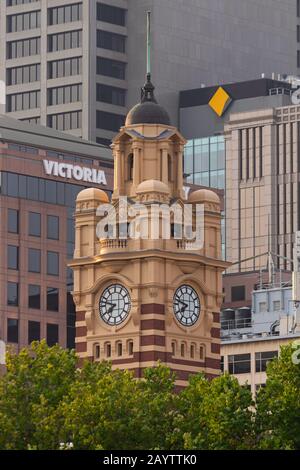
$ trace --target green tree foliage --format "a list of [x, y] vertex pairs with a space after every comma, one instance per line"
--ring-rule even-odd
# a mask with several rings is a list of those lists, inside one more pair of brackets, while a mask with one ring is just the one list
[[190, 379], [189, 385], [182, 393], [180, 399], [180, 413], [178, 417], [173, 438], [177, 437], [173, 444], [176, 448], [195, 449], [224, 450], [247, 449], [252, 448], [253, 438], [253, 423], [252, 398], [250, 390], [240, 386], [236, 378], [228, 375], [221, 376], [211, 381], [206, 380], [203, 375], [199, 374]]
[[153, 368], [145, 369], [143, 379], [136, 380], [131, 372], [118, 370], [112, 371], [110, 363], [85, 363], [80, 370], [76, 367], [77, 359], [74, 352], [64, 350], [58, 346], [50, 348], [43, 341], [21, 351], [18, 355], [9, 353], [7, 359], [7, 373], [0, 378], [0, 449], [103, 449], [107, 450], [146, 449], [170, 450], [183, 448], [188, 449], [300, 449], [300, 366], [291, 360], [296, 351], [290, 346], [283, 348], [279, 359], [273, 361], [268, 367], [268, 380], [265, 388], [259, 392], [257, 403], [253, 403], [250, 391], [246, 387], [241, 387], [235, 378], [226, 374], [210, 381], [200, 374], [191, 377], [188, 387], [180, 393], [174, 390], [175, 377], [168, 368], [160, 364]]
[[300, 449], [300, 355], [299, 344], [291, 344], [281, 348], [280, 358], [272, 360], [268, 365], [267, 370], [267, 378], [266, 387], [260, 389], [257, 398], [256, 434], [259, 447], [263, 449]]

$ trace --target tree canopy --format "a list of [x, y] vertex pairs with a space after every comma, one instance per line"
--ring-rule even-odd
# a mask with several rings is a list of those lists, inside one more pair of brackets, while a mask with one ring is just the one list
[[74, 351], [64, 350], [58, 346], [50, 347], [43, 341], [32, 343], [31, 348], [23, 349], [19, 354], [7, 353], [7, 373], [0, 378], [0, 449], [85, 449], [126, 450], [145, 449], [156, 450], [191, 449], [229, 450], [238, 449], [300, 449], [300, 365], [294, 360], [296, 352], [292, 345], [283, 347], [280, 356], [268, 365], [266, 387], [260, 390], [255, 401], [246, 387], [240, 386], [236, 378], [226, 374], [210, 381], [201, 374], [192, 376], [188, 386], [180, 393], [175, 392], [175, 375], [166, 367], [158, 363], [156, 368], [145, 369], [143, 379], [136, 380], [130, 371], [112, 370], [109, 362], [85, 363], [77, 369], [77, 358]]

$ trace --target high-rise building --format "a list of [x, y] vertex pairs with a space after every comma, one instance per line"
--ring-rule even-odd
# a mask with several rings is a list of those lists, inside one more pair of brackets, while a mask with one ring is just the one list
[[71, 292], [73, 288], [72, 270], [67, 269], [67, 262], [73, 255], [75, 241], [74, 218], [75, 202], [77, 194], [84, 188], [98, 187], [111, 194], [113, 179], [113, 164], [110, 150], [102, 146], [44, 127], [21, 122], [6, 116], [0, 116], [0, 324], [0, 339], [18, 350], [35, 340], [46, 339], [49, 345], [58, 343], [63, 347], [74, 347], [75, 329], [75, 312]]
[[211, 84], [256, 78], [263, 73], [295, 74], [300, 70], [299, 23], [300, 7], [295, 0], [260, 0], [228, 0], [221, 2], [217, 0], [67, 0], [2, 0], [0, 6], [0, 80], [6, 82], [6, 104], [0, 111], [10, 113], [13, 117], [31, 122], [36, 122], [91, 140], [108, 144], [123, 122], [126, 112], [137, 100], [145, 69], [145, 11], [152, 10], [152, 47], [153, 61], [152, 74], [159, 90], [158, 99], [168, 110], [175, 125], [178, 117], [178, 90], [200, 87], [201, 83]]

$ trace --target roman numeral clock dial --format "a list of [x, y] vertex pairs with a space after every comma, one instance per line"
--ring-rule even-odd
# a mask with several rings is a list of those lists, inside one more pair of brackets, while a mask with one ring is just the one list
[[123, 286], [119, 284], [113, 284], [105, 289], [100, 298], [99, 305], [99, 311], [100, 317], [103, 321], [109, 325], [114, 326], [121, 324], [127, 317], [130, 311], [131, 306], [131, 302], [130, 295], [127, 289]]
[[198, 295], [196, 291], [191, 286], [185, 285], [181, 285], [176, 291], [173, 300], [173, 306], [174, 314], [177, 320], [184, 326], [191, 326], [195, 324], [199, 318], [200, 314], [200, 300]]

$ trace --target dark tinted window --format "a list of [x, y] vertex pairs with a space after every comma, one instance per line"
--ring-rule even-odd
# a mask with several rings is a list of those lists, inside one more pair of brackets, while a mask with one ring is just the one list
[[7, 322], [7, 341], [11, 343], [18, 343], [19, 337], [19, 329], [18, 320], [16, 319], [9, 319], [8, 317]]
[[126, 37], [122, 35], [106, 31], [101, 30], [97, 30], [97, 47], [115, 51], [123, 53], [125, 52], [125, 45]]
[[56, 345], [58, 342], [58, 325], [56, 324], [47, 324], [47, 343], [49, 347]]
[[59, 274], [59, 254], [56, 252], [48, 251], [47, 254], [47, 274], [50, 275], [58, 276]]
[[255, 353], [256, 368], [256, 372], [262, 372], [266, 371], [268, 362], [273, 359], [278, 357], [278, 351], [268, 351], [266, 352], [261, 352]]
[[96, 118], [96, 125], [98, 129], [101, 129], [113, 131], [117, 131], [121, 128], [120, 127], [124, 125], [125, 117], [124, 115], [120, 115], [113, 113], [102, 111], [97, 111]]
[[30, 344], [34, 341], [40, 341], [40, 322], [34, 321], [28, 321], [28, 344]]
[[237, 355], [229, 355], [228, 359], [229, 373], [231, 374], [235, 374], [250, 373], [251, 371], [251, 359], [250, 354], [241, 354]]
[[51, 215], [48, 215], [47, 218], [47, 238], [50, 239], [58, 240], [59, 238], [59, 217]]
[[19, 304], [19, 288], [18, 283], [10, 282], [8, 282], [7, 285], [7, 305], [12, 306], [18, 306]]
[[14, 209], [8, 209], [8, 232], [11, 233], [19, 233], [19, 211]]
[[121, 26], [125, 26], [126, 14], [126, 10], [121, 8], [109, 5], [102, 3], [98, 3], [97, 6], [97, 20]]
[[41, 269], [41, 254], [40, 250], [31, 248], [29, 249], [28, 250], [28, 270], [29, 272], [40, 273]]
[[111, 77], [123, 80], [125, 79], [126, 67], [126, 63], [119, 61], [111, 59], [101, 57], [97, 57], [97, 74]]
[[19, 248], [16, 246], [8, 245], [7, 250], [7, 265], [8, 269], [18, 270], [19, 268]]
[[31, 236], [41, 237], [41, 214], [32, 212], [29, 212], [28, 219], [28, 234]]
[[34, 309], [40, 309], [41, 305], [41, 297], [40, 286], [38, 285], [29, 285], [28, 288], [28, 307]]
[[120, 106], [125, 106], [126, 92], [126, 90], [121, 88], [105, 85], [101, 84], [97, 84], [97, 92], [96, 97], [97, 101], [102, 102], [104, 102]]
[[240, 301], [245, 300], [245, 286], [233, 286], [231, 289], [231, 300], [234, 301]]
[[48, 287], [47, 290], [47, 310], [49, 311], [53, 311], [58, 312], [59, 310], [59, 290], [56, 288], [52, 287]]

